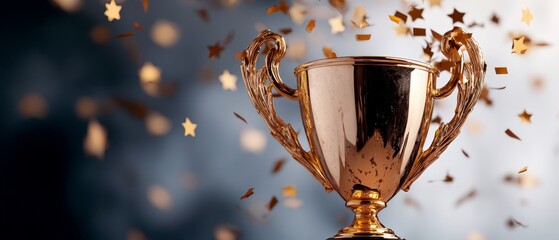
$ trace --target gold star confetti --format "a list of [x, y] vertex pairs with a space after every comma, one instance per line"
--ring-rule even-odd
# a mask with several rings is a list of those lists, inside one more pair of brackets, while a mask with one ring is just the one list
[[250, 129], [245, 129], [241, 132], [240, 137], [240, 144], [243, 149], [249, 152], [254, 153], [259, 153], [263, 152], [266, 146], [266, 134], [260, 131], [255, 129], [249, 128]]
[[106, 15], [108, 19], [108, 21], [119, 20], [120, 20], [120, 11], [122, 7], [116, 4], [115, 0], [110, 0], [112, 1], [108, 4], [105, 4], [106, 10], [104, 13], [105, 17]]
[[371, 34], [356, 34], [356, 40], [359, 41], [367, 41], [371, 39]]
[[331, 33], [334, 34], [343, 32], [345, 30], [345, 26], [344, 26], [342, 17], [340, 14], [340, 16], [332, 18], [329, 19], [328, 22], [330, 26], [331, 30]]
[[313, 19], [311, 19], [308, 23], [306, 27], [307, 28], [305, 28], [308, 33], [312, 32], [315, 26], [315, 20]]
[[87, 134], [84, 143], [84, 151], [88, 154], [96, 157], [100, 159], [104, 157], [106, 149], [108, 145], [107, 140], [107, 134], [105, 128], [96, 120], [90, 120], [88, 124]]
[[528, 167], [526, 166], [522, 167], [518, 172], [520, 174], [526, 172], [528, 169]]
[[148, 198], [151, 203], [157, 208], [161, 210], [170, 210], [173, 204], [173, 201], [171, 196], [167, 189], [165, 187], [158, 185], [153, 185], [149, 187], [148, 194]]
[[195, 137], [195, 130], [197, 126], [197, 124], [192, 123], [189, 118], [186, 118], [185, 122], [182, 123], [182, 125], [184, 129], [184, 136], [192, 135], [190, 136]]
[[219, 80], [221, 83], [224, 90], [236, 91], [237, 87], [236, 85], [237, 79], [237, 77], [229, 72], [228, 70], [224, 70], [224, 72], [219, 76]]
[[522, 9], [522, 17], [521, 21], [525, 23], [528, 27], [529, 26], [531, 22], [534, 18], [529, 9], [530, 8], [524, 8], [526, 9]]
[[44, 118], [47, 114], [47, 103], [45, 99], [40, 95], [35, 93], [31, 93], [22, 97], [19, 102], [18, 107], [20, 113], [22, 117], [27, 118], [35, 118], [39, 119]]
[[253, 195], [254, 193], [254, 188], [249, 188], [240, 198], [240, 200], [246, 199]]
[[505, 133], [510, 137], [518, 140], [521, 140], [518, 136], [509, 129], [506, 129]]
[[455, 8], [454, 7], [453, 13], [446, 15], [449, 16], [453, 21], [453, 23], [455, 23], [459, 22], [464, 23], [463, 18], [465, 14], [464, 12], [460, 12]]
[[422, 8], [417, 8], [414, 6], [412, 6], [411, 10], [408, 11], [408, 13], [411, 17], [413, 22], [414, 21], [418, 19], [423, 19], [423, 18], [422, 14], [424, 9]]
[[520, 55], [525, 53], [527, 49], [527, 47], [524, 43], [525, 38], [524, 36], [517, 39], [513, 39], [513, 47], [512, 50], [514, 51], [512, 52]]
[[323, 53], [326, 58], [335, 58], [337, 57], [335, 52], [331, 49], [333, 48], [326, 47], [323, 47]]
[[507, 67], [495, 67], [495, 73], [498, 74], [508, 74], [508, 70]]
[[295, 186], [291, 185], [288, 185], [282, 188], [282, 190], [283, 196], [287, 198], [290, 197], [296, 197], [297, 193], [297, 190]]
[[151, 39], [158, 45], [165, 48], [169, 48], [175, 45], [179, 40], [180, 36], [180, 32], [179, 27], [175, 24], [171, 22], [164, 20], [159, 20], [153, 25], [151, 33]]
[[269, 203], [266, 206], [266, 208], [269, 210], [267, 211], [271, 211], [275, 206], [278, 202], [278, 199], [274, 196], [270, 199]]
[[172, 127], [172, 123], [171, 122], [168, 118], [161, 114], [157, 112], [152, 112], [147, 115], [147, 116], [145, 120], [145, 124], [147, 131], [151, 134], [155, 136], [162, 136], [168, 133]]
[[531, 123], [531, 120], [532, 114], [529, 113], [525, 110], [520, 114], [518, 116], [521, 120], [522, 122], [527, 123]]
[[277, 12], [277, 11], [281, 11], [283, 14], [287, 14], [289, 12], [289, 8], [291, 8], [286, 4], [285, 0], [282, 0], [279, 5], [274, 5], [268, 8], [266, 12], [268, 13], [266, 14], [271, 14]]
[[213, 45], [209, 45], [208, 47], [209, 51], [209, 59], [212, 60], [216, 57], [218, 57], [219, 59], [221, 51], [225, 50], [224, 49], [220, 44], [221, 43], [217, 42]]

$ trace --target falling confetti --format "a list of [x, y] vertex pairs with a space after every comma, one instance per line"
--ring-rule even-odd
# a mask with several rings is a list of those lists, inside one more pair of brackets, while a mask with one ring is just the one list
[[97, 103], [93, 98], [87, 97], [81, 97], [76, 103], [75, 108], [76, 114], [79, 118], [84, 119], [89, 119], [94, 118], [97, 114]]
[[225, 90], [236, 91], [237, 87], [236, 85], [237, 79], [237, 77], [229, 72], [228, 70], [224, 70], [224, 71], [219, 77], [219, 81], [221, 82], [223, 90]]
[[279, 158], [281, 159], [277, 159], [274, 163], [272, 170], [272, 174], [277, 174], [282, 168], [286, 161], [284, 158]]
[[134, 29], [139, 31], [143, 29], [143, 27], [140, 23], [136, 22], [134, 22], [132, 26], [133, 26]]
[[422, 12], [423, 14], [424, 9], [422, 8], [417, 8], [414, 6], [412, 6], [412, 7], [408, 12], [412, 19], [412, 21], [414, 21], [418, 19], [423, 19]]
[[443, 0], [429, 0], [429, 3], [431, 7], [437, 6], [440, 7], [441, 5], [441, 1]]
[[484, 240], [486, 239], [484, 235], [482, 233], [476, 232], [471, 232], [468, 236], [467, 240]]
[[223, 224], [218, 226], [214, 229], [214, 236], [215, 240], [237, 240], [240, 234], [239, 230], [232, 226]]
[[134, 33], [130, 31], [122, 33], [121, 33], [114, 36], [114, 38], [125, 38], [134, 36]]
[[336, 54], [331, 48], [327, 47], [323, 47], [323, 53], [326, 58], [335, 58], [337, 57]]
[[474, 189], [473, 189], [466, 194], [458, 199], [455, 204], [455, 207], [459, 207], [460, 206], [464, 203], [469, 200], [471, 200], [477, 196], [477, 191]]
[[111, 39], [112, 35], [110, 30], [107, 26], [100, 24], [92, 28], [90, 32], [90, 37], [93, 42], [97, 44], [104, 44], [108, 43]]
[[507, 67], [495, 67], [495, 73], [498, 74], [508, 74], [508, 70]]
[[412, 33], [412, 35], [416, 37], [421, 36], [426, 36], [426, 29], [422, 28], [413, 28]]
[[371, 34], [356, 34], [356, 40], [359, 41], [367, 41], [371, 39]]
[[104, 158], [105, 152], [108, 145], [107, 140], [107, 133], [104, 127], [96, 120], [90, 120], [88, 124], [87, 133], [84, 142], [84, 151], [89, 155], [96, 157], [100, 159]]
[[494, 13], [491, 18], [490, 20], [492, 20], [490, 21], [497, 25], [499, 25], [500, 21], [500, 18]]
[[508, 219], [506, 223], [507, 227], [511, 228], [512, 229], [513, 229], [519, 226], [525, 228], [529, 227], [528, 226], [511, 217], [511, 218]]
[[149, 0], [142, 0], [142, 6], [145, 14], [146, 12], [147, 14], [147, 12], [149, 8]]
[[240, 200], [246, 199], [253, 195], [254, 193], [254, 188], [249, 188], [240, 198]]
[[294, 60], [300, 60], [305, 57], [305, 54], [307, 50], [307, 47], [305, 41], [301, 39], [297, 38], [294, 39], [291, 39], [290, 43], [289, 41], [289, 48], [288, 46], [286, 55], [289, 59]]
[[454, 7], [453, 13], [446, 15], [448, 16], [452, 19], [453, 23], [458, 23], [456, 22], [464, 23], [463, 18], [465, 14], [464, 12], [460, 12], [455, 8]]
[[205, 22], [208, 23], [209, 21], [209, 14], [207, 10], [205, 9], [201, 9], [197, 10], [197, 13], [200, 18]]
[[527, 123], [531, 123], [531, 120], [532, 114], [528, 113], [525, 109], [523, 112], [518, 115], [518, 116], [521, 120], [522, 122]]
[[292, 197], [285, 199], [283, 202], [285, 207], [293, 209], [297, 209], [301, 207], [303, 203], [304, 202], [300, 199], [293, 197]]
[[112, 1], [108, 4], [105, 4], [106, 10], [104, 13], [105, 16], [107, 16], [108, 21], [119, 20], [120, 20], [120, 12], [122, 8], [122, 6], [117, 5], [115, 1], [116, 0], [110, 0]]
[[165, 135], [170, 131], [172, 127], [172, 123], [171, 122], [168, 118], [157, 112], [152, 112], [146, 117], [145, 122], [146, 128], [149, 133], [155, 136], [161, 136]]
[[193, 137], [195, 137], [195, 129], [197, 128], [197, 124], [192, 123], [188, 117], [184, 120], [186, 121], [182, 123], [182, 125], [184, 129], [184, 136], [188, 136], [189, 135]]
[[268, 211], [272, 211], [272, 210], [276, 205], [278, 202], [278, 200], [274, 195], [270, 200], [266, 206], [266, 209], [267, 207]]
[[277, 11], [281, 11], [283, 14], [287, 14], [289, 13], [289, 9], [290, 7], [286, 4], [285, 0], [282, 0], [279, 5], [274, 5], [268, 8], [266, 12], [267, 14], [271, 14], [277, 12]]
[[168, 48], [172, 47], [176, 45], [180, 38], [180, 30], [178, 26], [174, 23], [164, 20], [160, 20], [155, 22], [151, 30], [151, 39], [159, 46], [164, 48]]
[[513, 39], [513, 46], [512, 51], [517, 54], [520, 55], [525, 53], [527, 49], [527, 47], [524, 42], [525, 38], [524, 36], [517, 39]]
[[526, 172], [528, 169], [528, 167], [526, 166], [522, 167], [518, 172], [519, 174], [522, 173]]
[[283, 196], [287, 198], [290, 197], [296, 197], [297, 193], [297, 190], [295, 186], [291, 185], [288, 185], [282, 188], [282, 190]]
[[522, 9], [522, 15], [521, 22], [524, 22], [529, 27], [531, 22], [534, 18], [529, 8], [524, 8], [526, 9]]
[[[328, 21], [329, 24], [331, 29], [331, 33], [334, 34], [343, 32], [345, 29], [345, 27], [342, 20], [342, 16], [341, 15], [333, 18], [330, 18]], [[312, 29], [309, 31], [308, 32], [312, 31]], [[314, 24], [313, 27], [314, 29]]]
[[150, 62], [147, 62], [143, 64], [138, 73], [140, 80], [141, 85], [143, 90], [149, 95], [153, 97], [157, 96], [159, 92], [159, 90], [161, 79], [161, 70]]
[[505, 133], [510, 137], [518, 140], [521, 140], [518, 136], [509, 129], [506, 129]]
[[406, 195], [404, 199], [404, 204], [408, 206], [412, 207], [418, 210], [421, 210], [421, 205], [413, 198], [408, 195]]
[[150, 186], [147, 195], [148, 193], [148, 198], [151, 203], [157, 208], [161, 210], [169, 210], [172, 208], [173, 202], [171, 195], [165, 187], [158, 185], [153, 185], [151, 186]]
[[255, 129], [249, 128], [250, 129], [245, 129], [241, 132], [240, 137], [240, 144], [243, 149], [249, 152], [254, 153], [259, 153], [263, 152], [266, 146], [266, 134], [260, 131]]
[[463, 154], [466, 158], [470, 158], [469, 154], [463, 149], [461, 150]]
[[289, 10], [289, 14], [292, 20], [296, 25], [300, 25], [303, 24], [306, 19], [306, 8], [302, 5], [298, 4], [294, 4]]
[[138, 229], [132, 229], [128, 231], [126, 240], [145, 240], [147, 239], [143, 232]]
[[345, 10], [346, 6], [346, 1], [344, 0], [329, 0], [329, 4], [334, 8], [341, 12]]
[[233, 112], [234, 116], [241, 120], [242, 121], [246, 124], [248, 124], [245, 118], [243, 117], [239, 114], [235, 112]]
[[396, 35], [399, 36], [407, 36], [410, 31], [409, 27], [402, 23], [401, 23], [396, 26], [393, 27], [393, 29]]
[[40, 95], [35, 93], [31, 93], [22, 97], [19, 102], [18, 107], [20, 113], [22, 117], [27, 118], [35, 118], [40, 119], [46, 117], [47, 113], [47, 103], [45, 99]]
[[217, 42], [213, 45], [209, 45], [208, 47], [209, 53], [209, 59], [212, 60], [217, 57], [218, 58], [219, 58], [221, 53], [224, 49], [220, 44], [221, 43]]
[[315, 26], [315, 20], [313, 19], [311, 19], [308, 23], [306, 27], [307, 28], [305, 28], [308, 33], [312, 32]]
[[67, 12], [75, 12], [79, 10], [82, 4], [82, 1], [80, 0], [53, 0], [54, 3], [63, 10]]

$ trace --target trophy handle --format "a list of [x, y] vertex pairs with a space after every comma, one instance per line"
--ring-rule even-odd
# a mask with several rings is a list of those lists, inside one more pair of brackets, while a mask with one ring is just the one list
[[[441, 51], [454, 65], [451, 70], [451, 77], [447, 84], [441, 88], [435, 88], [431, 95], [432, 98], [437, 99], [445, 98], [451, 94], [455, 87], [458, 88], [457, 99], [457, 105], [455, 109], [455, 114], [449, 123], [441, 123], [439, 127], [436, 131], [431, 146], [420, 155], [417, 163], [413, 165], [407, 178], [402, 185], [403, 191], [408, 191], [412, 183], [430, 166], [458, 135], [463, 124], [480, 96], [483, 87], [485, 72], [487, 66], [477, 43], [471, 36], [471, 34], [458, 27], [454, 27], [454, 29], [445, 33], [441, 45]], [[464, 61], [464, 50], [468, 55], [469, 61]]]
[[[302, 165], [324, 186], [327, 191], [332, 191], [333, 189], [331, 185], [324, 175], [318, 159], [312, 156], [310, 152], [305, 151], [300, 145], [297, 134], [290, 124], [286, 124], [281, 118], [276, 115], [274, 105], [273, 88], [275, 88], [282, 96], [291, 100], [298, 100], [298, 93], [297, 89], [292, 89], [283, 82], [279, 74], [279, 64], [286, 52], [286, 46], [284, 38], [280, 35], [269, 30], [264, 30], [257, 36], [244, 52], [242, 58], [241, 70], [250, 100], [257, 111], [261, 115], [268, 127], [272, 135], [292, 156], [296, 160]], [[256, 69], [257, 60], [262, 46], [270, 42], [275, 43], [273, 48], [269, 48], [262, 68]], [[269, 78], [271, 83], [266, 83]]]

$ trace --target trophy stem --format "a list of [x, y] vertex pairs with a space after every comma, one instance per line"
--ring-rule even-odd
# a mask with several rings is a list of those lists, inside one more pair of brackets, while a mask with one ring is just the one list
[[332, 239], [401, 239], [390, 229], [385, 227], [380, 222], [377, 215], [379, 211], [386, 207], [386, 203], [380, 199], [380, 192], [375, 189], [370, 189], [363, 186], [355, 186], [353, 190], [351, 198], [346, 202], [346, 206], [352, 210], [355, 215], [352, 223], [348, 226], [340, 230]]

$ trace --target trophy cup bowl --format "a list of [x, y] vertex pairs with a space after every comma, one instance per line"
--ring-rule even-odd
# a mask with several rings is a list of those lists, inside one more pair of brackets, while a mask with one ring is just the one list
[[[428, 166], [433, 163], [456, 137], [467, 116], [472, 109], [481, 93], [486, 66], [476, 42], [460, 28], [456, 27], [444, 35], [441, 45], [442, 52], [452, 64], [450, 81], [441, 88], [436, 88], [437, 69], [421, 62], [393, 57], [342, 57], [317, 60], [298, 66], [294, 71], [298, 86], [295, 90], [284, 84], [279, 74], [279, 64], [286, 51], [285, 41], [281, 36], [268, 30], [262, 31], [244, 52], [241, 68], [249, 96], [258, 113], [263, 117], [272, 134], [289, 152], [300, 163], [329, 191], [335, 190], [346, 202], [346, 206], [356, 213], [352, 223], [338, 232], [332, 239], [400, 239], [394, 232], [380, 223], [376, 215], [400, 189], [406, 191]], [[307, 152], [300, 146], [297, 135], [293, 128], [276, 115], [273, 103], [274, 89], [282, 96], [299, 102], [303, 124], [310, 148]], [[449, 96], [456, 87], [458, 91], [455, 115], [448, 123], [441, 123], [429, 148], [423, 149], [431, 120], [434, 100]], [[261, 47], [271, 42], [275, 43], [266, 53], [263, 68], [256, 67]]]

